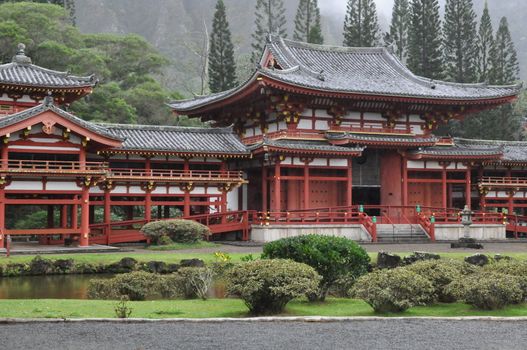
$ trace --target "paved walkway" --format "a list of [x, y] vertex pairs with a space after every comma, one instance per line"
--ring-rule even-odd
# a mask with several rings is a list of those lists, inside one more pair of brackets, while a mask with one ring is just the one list
[[403, 349], [407, 350], [492, 349], [508, 350], [517, 349], [525, 349], [526, 343], [525, 329], [527, 321], [485, 321], [405, 320], [386, 319], [371, 321], [315, 322], [240, 322], [218, 323], [146, 323], [126, 324], [104, 323], [68, 323], [48, 324], [44, 323], [28, 324], [0, 325], [1, 348], [13, 350], [40, 349], [82, 350], [121, 349], [183, 349], [187, 350], [200, 349], [288, 349]]

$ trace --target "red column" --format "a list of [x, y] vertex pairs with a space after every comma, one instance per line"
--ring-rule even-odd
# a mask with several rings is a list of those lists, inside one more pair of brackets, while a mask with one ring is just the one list
[[0, 188], [0, 248], [4, 248], [5, 238], [5, 192], [4, 188]]
[[445, 210], [448, 206], [447, 199], [447, 173], [446, 166], [444, 166], [442, 172], [442, 205]]
[[1, 150], [1, 154], [2, 168], [7, 168], [8, 166], [8, 145], [6, 144], [4, 144]]
[[309, 168], [309, 163], [310, 162], [306, 161], [304, 167], [304, 190], [303, 188], [304, 194], [304, 209], [309, 209], [310, 207], [310, 189]]
[[[186, 217], [190, 216], [190, 186], [184, 190], [184, 210], [183, 214], [185, 218]], [[185, 159], [184, 164], [184, 172], [189, 174], [190, 170], [189, 160]]]
[[402, 192], [402, 201], [403, 206], [408, 206], [408, 201], [409, 203], [408, 196], [408, 175], [407, 164], [407, 160], [404, 156], [402, 159]]
[[264, 163], [262, 163], [262, 172], [261, 176], [262, 180], [262, 206], [261, 210], [265, 213], [268, 209], [268, 183], [267, 168], [266, 168]]
[[[514, 191], [511, 189], [508, 195], [508, 214], [511, 215], [513, 214], [514, 204]], [[507, 176], [509, 179], [512, 178], [512, 171], [509, 167], [509, 169], [507, 169]]]
[[81, 147], [79, 155], [79, 165], [81, 169], [85, 169], [86, 167], [86, 149], [83, 147]]
[[104, 193], [104, 222], [106, 226], [105, 229], [106, 243], [108, 246], [111, 242], [110, 238], [111, 234], [111, 225], [110, 227], [111, 221], [111, 194], [110, 196], [111, 191], [110, 189], [106, 189]]
[[68, 226], [68, 207], [67, 205], [63, 205], [61, 211], [61, 228], [67, 228]]
[[346, 206], [351, 207], [353, 204], [352, 193], [353, 195], [353, 189], [352, 166], [353, 162], [351, 158], [349, 159], [348, 159], [347, 180], [347, 189], [346, 202]]
[[227, 212], [227, 191], [222, 191], [221, 198], [220, 212]]
[[[73, 229], [79, 228], [78, 227], [78, 205], [76, 204], [75, 203], [72, 207], [72, 215], [71, 213], [72, 220], [71, 218], [72, 223], [71, 225]], [[79, 198], [76, 196], [74, 196], [74, 199], [76, 200]]]
[[280, 161], [277, 157], [275, 165], [274, 184], [274, 198], [272, 211], [276, 212], [280, 212], [281, 208], [281, 190], [280, 169]]
[[89, 226], [89, 187], [84, 186], [82, 191], [81, 206], [81, 229], [80, 242], [80, 246], [89, 246], [89, 235], [90, 231]]
[[[152, 199], [151, 190], [148, 188], [146, 188], [145, 193], [145, 209], [144, 207], [145, 213], [145, 219], [147, 222], [151, 221], [152, 217], [151, 213], [152, 209]], [[145, 165], [145, 172], [150, 173], [152, 169], [151, 166], [151, 160], [150, 158], [146, 158]]]
[[466, 191], [465, 195], [466, 201], [466, 205], [470, 208], [472, 208], [471, 197], [472, 193], [471, 174], [471, 170], [470, 165], [467, 165], [466, 178]]

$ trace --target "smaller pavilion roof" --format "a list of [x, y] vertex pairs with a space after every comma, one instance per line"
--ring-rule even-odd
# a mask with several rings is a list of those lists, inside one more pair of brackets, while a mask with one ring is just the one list
[[421, 137], [417, 137], [413, 135], [383, 134], [360, 133], [350, 132], [326, 132], [326, 138], [333, 144], [350, 144], [367, 145], [390, 146], [406, 146], [410, 147], [425, 146], [434, 146], [439, 140], [436, 136], [432, 135]]
[[259, 149], [266, 149], [272, 151], [282, 151], [294, 153], [302, 153], [319, 154], [330, 153], [337, 154], [335, 153], [344, 154], [359, 154], [365, 149], [362, 147], [350, 147], [336, 146], [329, 144], [325, 141], [298, 140], [286, 139], [281, 139], [275, 140], [264, 138], [262, 141], [249, 147], [250, 151], [255, 151]]

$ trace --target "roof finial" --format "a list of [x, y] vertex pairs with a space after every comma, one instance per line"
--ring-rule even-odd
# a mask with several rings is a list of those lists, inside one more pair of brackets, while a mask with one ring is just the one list
[[32, 62], [30, 58], [25, 55], [25, 53], [26, 45], [22, 43], [19, 43], [17, 47], [17, 52], [15, 56], [13, 57], [13, 61], [14, 63], [23, 64], [31, 64]]
[[51, 91], [49, 91], [48, 90], [47, 95], [44, 100], [44, 105], [47, 106], [52, 106], [54, 104], [54, 100]]

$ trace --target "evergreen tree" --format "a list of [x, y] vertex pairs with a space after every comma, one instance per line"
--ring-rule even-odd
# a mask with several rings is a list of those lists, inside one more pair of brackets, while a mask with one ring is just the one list
[[447, 79], [461, 83], [472, 83], [477, 80], [476, 73], [477, 51], [477, 32], [476, 15], [474, 11], [472, 0], [447, 0], [445, 8], [444, 37], [443, 43], [445, 71]]
[[519, 65], [517, 57], [517, 53], [509, 30], [507, 18], [503, 17], [500, 22], [496, 35], [494, 43], [491, 50], [491, 55], [492, 67], [490, 75], [490, 83], [499, 85], [510, 84], [519, 79]]
[[256, 18], [255, 22], [256, 26], [256, 30], [252, 35], [253, 40], [252, 47], [254, 51], [253, 55], [253, 59], [259, 56], [262, 52], [269, 34], [276, 34], [282, 37], [286, 37], [286, 22], [284, 5], [283, 0], [257, 0], [256, 4], [255, 13]]
[[410, 12], [411, 19], [408, 33], [408, 66], [415, 74], [433, 79], [440, 79], [443, 75], [441, 43], [441, 25], [438, 0], [412, 0]]
[[344, 39], [344, 46], [355, 47], [371, 47], [379, 45], [380, 37], [380, 28], [378, 22], [376, 7], [374, 0], [348, 0], [343, 33]]
[[226, 9], [223, 0], [218, 0], [213, 20], [212, 32], [210, 37], [209, 60], [209, 85], [211, 92], [218, 92], [230, 89], [237, 85], [236, 72], [236, 66], [234, 58], [234, 47], [231, 40], [231, 34], [226, 14]]
[[494, 45], [494, 37], [492, 24], [489, 12], [488, 5], [487, 1], [485, 1], [485, 5], [478, 32], [478, 38], [477, 42], [478, 46], [477, 65], [478, 81], [482, 82], [486, 82], [489, 80], [489, 76], [492, 66], [491, 54], [491, 50]]
[[320, 12], [317, 0], [300, 0], [295, 19], [294, 40], [299, 41], [317, 44], [323, 44], [323, 37], [321, 31], [321, 25]]
[[385, 37], [385, 44], [393, 46], [396, 56], [403, 62], [405, 62], [407, 57], [408, 43], [408, 33], [410, 18], [409, 4], [408, 0], [395, 0], [392, 14], [392, 18], [389, 33]]

